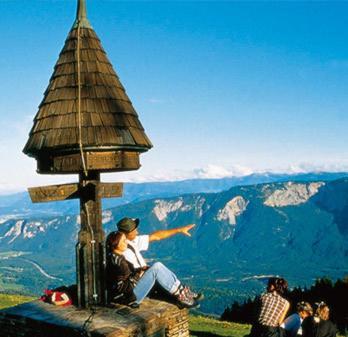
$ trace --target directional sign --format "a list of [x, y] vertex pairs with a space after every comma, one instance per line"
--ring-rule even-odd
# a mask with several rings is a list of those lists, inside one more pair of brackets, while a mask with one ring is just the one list
[[83, 186], [78, 183], [45, 186], [41, 187], [34, 187], [28, 189], [31, 199], [33, 203], [47, 202], [67, 200], [79, 198], [81, 193], [89, 188], [91, 184], [95, 185], [98, 189], [98, 194], [100, 198], [111, 198], [118, 197], [122, 196], [123, 190], [123, 183], [108, 183], [94, 182], [90, 182]]

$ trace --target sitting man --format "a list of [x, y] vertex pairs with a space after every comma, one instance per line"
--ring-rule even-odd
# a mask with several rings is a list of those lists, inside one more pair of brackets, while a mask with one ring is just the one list
[[[180, 233], [190, 237], [192, 235], [188, 232], [196, 225], [192, 224], [178, 228], [157, 231], [149, 235], [138, 235], [138, 231], [139, 219], [123, 218], [117, 224], [118, 231], [125, 234], [127, 241], [127, 248], [122, 254], [127, 261], [132, 265], [135, 270], [140, 272], [140, 279], [138, 282], [137, 286], [134, 290], [137, 301], [135, 302], [139, 303], [145, 298], [148, 292], [148, 284], [151, 283], [153, 287], [159, 276], [163, 279], [167, 279], [169, 283], [174, 283], [169, 286], [177, 289], [172, 293], [176, 295], [180, 303], [186, 307], [196, 307], [196, 301], [202, 298], [202, 294], [198, 294], [194, 292], [189, 288], [183, 285], [170, 270], [161, 263], [157, 262], [153, 266], [149, 267], [142, 256], [140, 251], [145, 251], [149, 248], [149, 243], [153, 241], [159, 241]], [[142, 285], [144, 282], [144, 288]]]

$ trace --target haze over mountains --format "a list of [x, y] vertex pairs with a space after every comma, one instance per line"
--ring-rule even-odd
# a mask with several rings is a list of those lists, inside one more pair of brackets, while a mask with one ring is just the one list
[[[107, 210], [104, 205], [103, 222], [106, 232], [113, 230], [118, 219], [124, 216], [140, 217], [141, 221], [140, 229], [144, 234], [159, 229], [176, 227], [189, 223], [196, 223], [192, 238], [178, 236], [152, 245], [146, 256], [150, 261], [159, 259], [175, 270], [187, 282], [205, 290], [207, 300], [202, 305], [202, 311], [219, 313], [234, 299], [242, 299], [263, 289], [262, 275], [279, 274], [288, 278], [292, 286], [310, 284], [316, 277], [327, 276], [334, 278], [343, 276], [348, 273], [348, 178], [342, 178], [343, 174], [331, 174], [324, 173], [292, 176], [250, 176], [248, 181], [241, 181], [224, 179], [213, 181], [205, 180], [155, 184], [140, 184], [126, 185], [125, 202]], [[76, 204], [61, 203], [31, 206], [24, 195], [17, 195], [10, 198], [0, 198], [1, 213], [0, 228], [0, 290], [40, 292], [47, 287], [74, 282], [75, 272], [75, 246], [79, 223]]]
[[[288, 181], [315, 181], [319, 180], [326, 181], [338, 179], [342, 177], [348, 176], [348, 173], [342, 172], [333, 173], [329, 172], [317, 172], [313, 173], [285, 174], [269, 173], [256, 173], [248, 175], [228, 177], [217, 179], [191, 179], [179, 181], [139, 183], [124, 183], [124, 193], [122, 198], [108, 199], [103, 199], [103, 208], [110, 208], [126, 203], [158, 197], [169, 197], [188, 193], [213, 192], [218, 192], [229, 189], [234, 186], [250, 185], [255, 184]], [[73, 214], [78, 213], [79, 206], [77, 200], [73, 200], [62, 202], [56, 202], [36, 204], [32, 203], [27, 192], [20, 192], [20, 193], [0, 195], [0, 216], [11, 215], [31, 216], [35, 214], [47, 215], [50, 214], [54, 215]]]

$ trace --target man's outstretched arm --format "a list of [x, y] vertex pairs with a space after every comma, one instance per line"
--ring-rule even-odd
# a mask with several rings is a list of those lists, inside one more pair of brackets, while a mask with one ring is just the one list
[[189, 225], [177, 228], [165, 230], [161, 230], [154, 232], [153, 233], [149, 235], [149, 241], [157, 241], [165, 239], [180, 233], [186, 235], [186, 236], [190, 236], [192, 235], [188, 232], [195, 226], [195, 224], [191, 224]]

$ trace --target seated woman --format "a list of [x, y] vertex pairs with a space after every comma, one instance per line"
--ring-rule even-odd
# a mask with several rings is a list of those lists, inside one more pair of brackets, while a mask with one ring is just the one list
[[278, 337], [282, 335], [280, 328], [280, 325], [283, 321], [288, 310], [290, 305], [288, 301], [282, 296], [287, 288], [287, 281], [282, 278], [273, 277], [268, 280], [267, 292], [261, 296], [259, 310], [256, 321], [253, 325], [250, 336], [255, 337]]
[[198, 306], [196, 300], [200, 295], [193, 292], [187, 287], [181, 284], [176, 275], [162, 264], [158, 262], [153, 265], [146, 270], [141, 269], [135, 270], [131, 264], [122, 255], [127, 248], [127, 242], [125, 234], [120, 232], [111, 232], [108, 237], [106, 246], [111, 250], [107, 254], [107, 283], [109, 302], [115, 302], [129, 305], [133, 307], [137, 307], [152, 289], [156, 282], [165, 290], [176, 298], [180, 307], [192, 308]]
[[285, 329], [286, 334], [285, 332], [286, 337], [291, 337], [302, 336], [302, 323], [304, 319], [313, 315], [313, 310], [310, 304], [307, 302], [302, 301], [302, 302], [297, 303], [296, 310], [297, 312], [293, 314], [286, 318], [286, 320], [281, 324], [281, 328]]
[[303, 326], [303, 337], [335, 337], [337, 334], [337, 329], [335, 325], [329, 320], [329, 309], [328, 305], [323, 302], [319, 303], [314, 316], [313, 317], [309, 317], [303, 321], [302, 328]]

